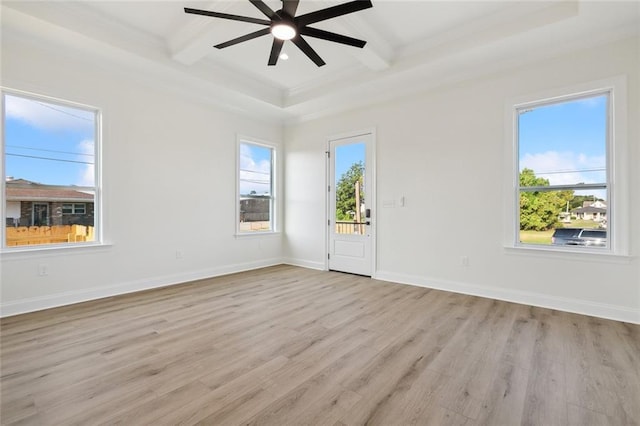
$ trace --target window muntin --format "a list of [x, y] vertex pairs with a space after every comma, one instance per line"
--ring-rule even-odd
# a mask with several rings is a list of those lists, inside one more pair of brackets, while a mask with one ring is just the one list
[[5, 225], [3, 231], [2, 246], [11, 249], [30, 247], [75, 245], [79, 243], [94, 242], [99, 234], [99, 199], [98, 176], [99, 111], [93, 108], [54, 99], [2, 89], [2, 112], [3, 128], [2, 143], [3, 165], [2, 200]]
[[241, 234], [247, 234], [263, 232], [275, 232], [274, 212], [275, 208], [274, 193], [275, 147], [264, 144], [245, 140], [241, 140], [238, 145], [238, 202], [237, 231]]
[[600, 245], [578, 244], [583, 240], [575, 239], [568, 242], [563, 238], [556, 238], [562, 231], [555, 231], [563, 228], [602, 229], [606, 235], [611, 227], [609, 169], [609, 151], [611, 143], [610, 114], [612, 92], [607, 90], [565, 97], [560, 100], [523, 104], [516, 107], [517, 169], [517, 227], [519, 231], [516, 237], [518, 245], [552, 245], [556, 248], [596, 248], [600, 250], [611, 247], [610, 237]]

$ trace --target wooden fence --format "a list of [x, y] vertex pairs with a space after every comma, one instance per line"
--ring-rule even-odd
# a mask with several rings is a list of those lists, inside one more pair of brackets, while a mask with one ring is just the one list
[[59, 225], [53, 226], [9, 227], [6, 228], [6, 239], [7, 246], [15, 246], [48, 244], [94, 241], [94, 228], [91, 226], [75, 225]]
[[336, 228], [335, 232], [338, 234], [365, 234], [366, 230], [366, 223], [362, 222], [345, 222], [339, 221], [335, 223]]
[[250, 231], [271, 231], [271, 221], [255, 221], [253, 222], [239, 222], [239, 230], [243, 232]]

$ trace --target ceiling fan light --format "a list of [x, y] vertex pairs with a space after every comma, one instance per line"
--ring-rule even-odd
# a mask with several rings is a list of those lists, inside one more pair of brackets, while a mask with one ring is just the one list
[[274, 37], [281, 40], [290, 40], [297, 35], [296, 29], [292, 25], [285, 23], [279, 23], [271, 26], [271, 32]]

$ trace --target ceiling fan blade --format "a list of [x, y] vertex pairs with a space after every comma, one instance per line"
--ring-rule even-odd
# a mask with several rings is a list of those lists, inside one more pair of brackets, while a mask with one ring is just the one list
[[236, 38], [220, 44], [214, 46], [215, 48], [222, 49], [236, 44], [256, 38], [270, 33], [270, 28], [265, 28], [258, 31]]
[[326, 64], [322, 59], [304, 39], [299, 35], [290, 40], [314, 62], [318, 67], [322, 66]]
[[352, 46], [362, 48], [366, 45], [366, 41], [357, 39], [339, 34], [318, 29], [309, 27], [303, 27], [299, 30], [301, 34], [321, 39]]
[[268, 63], [269, 66], [272, 66], [276, 65], [278, 59], [284, 43], [284, 40], [279, 40], [281, 39], [274, 38], [270, 55]]
[[371, 0], [355, 0], [350, 2], [309, 13], [296, 17], [295, 21], [298, 26], [302, 26], [348, 14], [373, 7]]
[[283, 9], [289, 16], [294, 17], [298, 7], [299, 1], [300, 0], [282, 0], [283, 4]]
[[238, 21], [246, 22], [263, 25], [271, 25], [271, 21], [249, 17], [216, 12], [197, 9], [188, 8], [184, 8], [185, 13], [192, 14], [207, 16]]
[[257, 8], [266, 16], [271, 19], [275, 16], [276, 16], [274, 11], [269, 8], [262, 0], [250, 0], [251, 3]]

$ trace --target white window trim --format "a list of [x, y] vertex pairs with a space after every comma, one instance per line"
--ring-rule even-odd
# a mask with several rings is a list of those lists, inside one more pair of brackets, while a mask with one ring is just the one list
[[[546, 253], [552, 258], [565, 257], [573, 259], [578, 255], [606, 258], [612, 256], [629, 257], [629, 186], [627, 124], [627, 87], [626, 76], [618, 76], [610, 78], [518, 96], [507, 101], [505, 105], [505, 174], [503, 190], [504, 197], [503, 216], [503, 246], [509, 252], [527, 252], [542, 255]], [[518, 168], [517, 109], [528, 104], [536, 104], [553, 103], [568, 99], [600, 93], [610, 91], [609, 143], [607, 147], [607, 168], [608, 180], [607, 185], [608, 197], [607, 201], [610, 219], [608, 229], [611, 236], [609, 249], [570, 248], [559, 246], [540, 246], [518, 243], [518, 195], [519, 191]]]
[[[281, 168], [280, 153], [280, 148], [279, 144], [244, 135], [238, 134], [236, 140], [236, 147], [235, 200], [235, 237], [245, 238], [245, 237], [268, 236], [279, 235], [281, 226], [280, 221], [281, 202], [279, 197], [281, 185], [279, 177]], [[253, 231], [249, 232], [240, 230], [240, 190], [239, 186], [240, 170], [240, 147], [242, 143], [247, 143], [272, 149], [272, 166], [271, 220], [271, 230], [265, 231]]]
[[102, 109], [91, 105], [75, 102], [41, 94], [0, 86], [0, 120], [2, 121], [0, 151], [0, 174], [2, 178], [0, 184], [0, 214], [4, 222], [6, 203], [5, 196], [6, 192], [5, 143], [5, 136], [4, 121], [5, 115], [4, 94], [11, 95], [35, 100], [39, 100], [81, 109], [95, 111], [94, 170], [94, 217], [94, 241], [88, 242], [35, 245], [10, 247], [6, 245], [6, 232], [4, 223], [0, 227], [0, 252], [4, 256], [19, 253], [57, 252], [61, 250], [99, 247], [113, 245], [104, 241], [104, 225], [103, 208], [102, 163], [103, 113]]

